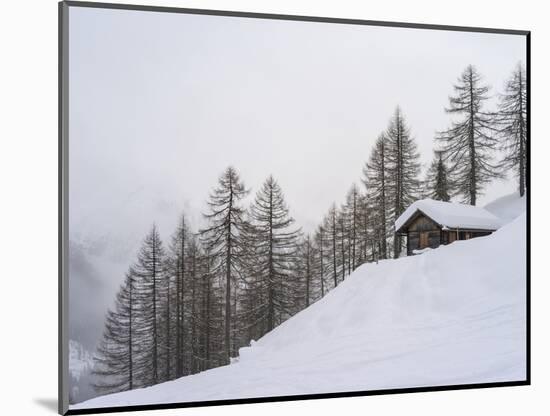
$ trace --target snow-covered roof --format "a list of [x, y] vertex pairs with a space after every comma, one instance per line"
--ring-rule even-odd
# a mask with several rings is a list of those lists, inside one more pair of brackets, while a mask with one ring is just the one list
[[404, 225], [419, 211], [423, 213], [441, 226], [452, 229], [495, 230], [501, 226], [502, 220], [483, 208], [459, 203], [438, 201], [430, 199], [424, 199], [415, 202], [404, 211], [395, 222], [395, 227], [397, 231]]

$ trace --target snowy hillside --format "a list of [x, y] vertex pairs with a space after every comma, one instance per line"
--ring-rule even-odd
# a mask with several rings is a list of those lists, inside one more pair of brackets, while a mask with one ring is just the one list
[[516, 218], [524, 212], [526, 208], [526, 197], [519, 197], [519, 193], [515, 193], [501, 197], [486, 205], [484, 209], [490, 212], [503, 220], [504, 224], [505, 223], [509, 222]]
[[526, 243], [525, 214], [522, 214], [490, 236], [455, 243], [416, 256], [363, 265], [323, 299], [301, 312], [248, 348], [241, 349], [239, 362], [148, 388], [99, 397], [72, 407], [77, 408], [164, 403], [382, 389], [391, 388], [524, 380], [526, 369], [525, 315]]

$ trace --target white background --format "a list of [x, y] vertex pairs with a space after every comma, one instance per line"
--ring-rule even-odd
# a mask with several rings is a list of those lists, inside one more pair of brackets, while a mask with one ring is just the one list
[[[0, 193], [2, 200], [0, 207], [0, 259], [1, 357], [0, 378], [2, 386], [1, 414], [43, 415], [55, 413], [57, 389], [57, 5], [55, 0], [4, 1], [0, 13], [0, 141]], [[267, 0], [260, 3], [251, 0], [153, 1], [138, 0], [143, 4], [351, 18], [532, 30], [532, 188], [534, 192], [532, 202], [532, 386], [508, 388], [382, 396], [358, 398], [162, 411], [147, 414], [229, 415], [284, 414], [295, 415], [313, 412], [320, 414], [410, 414], [434, 415], [497, 414], [502, 415], [547, 414], [550, 404], [550, 324], [550, 286], [545, 259], [544, 216], [549, 205], [545, 160], [550, 152], [549, 139], [545, 128], [548, 109], [550, 67], [548, 14], [542, 1], [496, 1], [463, 0], [459, 2], [421, 1]]]

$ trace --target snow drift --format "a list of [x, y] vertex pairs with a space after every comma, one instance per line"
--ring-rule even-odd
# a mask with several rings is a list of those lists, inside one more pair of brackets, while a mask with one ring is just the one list
[[495, 215], [501, 219], [504, 224], [513, 220], [526, 211], [526, 197], [520, 197], [518, 192], [498, 198], [485, 206], [484, 209]]
[[240, 359], [232, 364], [148, 388], [99, 397], [72, 407], [81, 408], [197, 401], [412, 387], [523, 380], [526, 373], [526, 218], [525, 212], [490, 236], [454, 243], [416, 256], [363, 265], [324, 298], [298, 314], [249, 347], [241, 349]]

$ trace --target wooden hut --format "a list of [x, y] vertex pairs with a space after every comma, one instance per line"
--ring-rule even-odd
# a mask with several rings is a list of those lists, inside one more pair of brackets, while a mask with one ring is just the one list
[[451, 202], [447, 202], [425, 199], [414, 202], [395, 222], [396, 234], [407, 237], [407, 255], [413, 255], [427, 248], [435, 248], [443, 244], [449, 244], [457, 240], [465, 240], [490, 234], [499, 228], [501, 224], [499, 218], [482, 208], [474, 206]]

